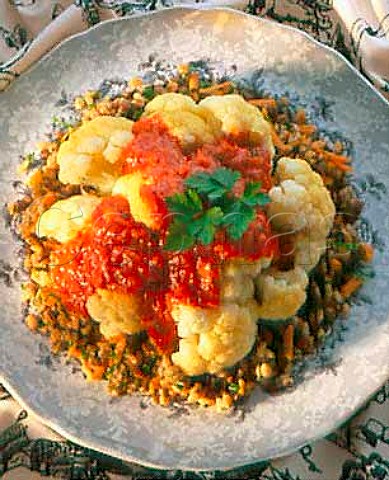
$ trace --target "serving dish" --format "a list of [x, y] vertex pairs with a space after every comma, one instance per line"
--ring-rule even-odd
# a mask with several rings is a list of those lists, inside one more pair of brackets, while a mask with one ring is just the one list
[[[166, 468], [211, 469], [228, 468], [287, 453], [315, 438], [323, 436], [344, 420], [383, 383], [389, 372], [388, 322], [384, 291], [387, 287], [386, 259], [387, 253], [382, 242], [374, 261], [375, 277], [368, 282], [363, 294], [371, 299], [354, 306], [346, 331], [338, 330], [317, 360], [305, 368], [305, 379], [294, 391], [271, 398], [258, 391], [245, 406], [243, 412], [223, 418], [211, 412], [178, 408], [168, 411], [140, 402], [138, 397], [110, 402], [99, 385], [85, 385], [79, 375], [71, 375], [72, 366], [59, 366], [60, 359], [52, 359], [45, 343], [36, 341], [16, 318], [21, 317], [18, 287], [1, 286], [5, 309], [0, 352], [4, 383], [19, 400], [55, 429], [75, 441], [129, 460]], [[107, 76], [130, 78], [151, 54], [176, 64], [200, 58], [209, 60], [228, 72], [244, 77], [275, 93], [287, 92], [312, 108], [313, 115], [329, 130], [338, 130], [355, 145], [355, 181], [361, 180], [373, 172], [376, 180], [385, 184], [389, 172], [384, 162], [389, 152], [388, 106], [338, 54], [322, 47], [305, 35], [290, 29], [228, 10], [171, 9], [155, 14], [107, 23], [63, 44], [1, 97], [0, 111], [5, 127], [2, 134], [6, 148], [2, 156], [10, 166], [2, 171], [2, 202], [10, 197], [10, 178], [15, 179], [14, 167], [19, 154], [29, 149], [47, 128], [62, 92], [77, 92], [97, 87]], [[378, 200], [367, 193], [364, 216], [368, 219], [365, 235], [374, 237], [375, 243], [385, 238], [388, 227], [384, 222], [387, 199], [383, 196]], [[2, 255], [6, 265], [15, 265], [14, 241], [3, 230]], [[288, 49], [296, 35], [302, 47], [294, 54]], [[238, 32], [237, 23], [245, 32], [243, 38]], [[158, 36], [155, 38], [155, 22], [158, 22]]]

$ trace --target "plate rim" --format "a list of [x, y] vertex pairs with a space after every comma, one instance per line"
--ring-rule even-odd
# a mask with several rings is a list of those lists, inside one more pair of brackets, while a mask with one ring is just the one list
[[[12, 382], [5, 378], [0, 371], [0, 382], [12, 396], [27, 413], [57, 434], [63, 437], [65, 441], [69, 441], [87, 449], [94, 450], [95, 452], [104, 454], [128, 463], [132, 463], [138, 466], [150, 469], [162, 471], [174, 471], [173, 467], [138, 459], [130, 455], [119, 453], [115, 450], [95, 444], [95, 439], [83, 440], [75, 435], [70, 434], [53, 420], [49, 419], [36, 411], [34, 407], [30, 407], [27, 401], [22, 398], [17, 391], [17, 387], [13, 387]], [[361, 401], [353, 411], [337, 422], [333, 428], [326, 430], [324, 434], [313, 438], [307, 442], [299, 443], [297, 445], [285, 450], [279, 454], [271, 457], [264, 457], [252, 462], [237, 462], [232, 466], [218, 466], [217, 468], [207, 467], [203, 468], [195, 467], [177, 467], [177, 471], [200, 473], [237, 471], [243, 468], [254, 467], [263, 462], [285, 458], [296, 453], [304, 447], [318, 441], [323, 440], [329, 435], [341, 427], [359, 413], [372, 399], [382, 387], [378, 387], [373, 393], [368, 396], [365, 400]]]
[[[101, 22], [84, 31], [72, 35], [63, 40], [43, 55], [20, 75], [28, 78], [31, 72], [38, 68], [67, 44], [81, 37], [87, 36], [91, 32], [103, 27], [106, 23], [129, 22], [135, 21], [140, 17], [169, 15], [169, 12], [173, 11], [185, 13], [189, 11], [198, 12], [208, 11], [223, 12], [236, 16], [242, 16], [258, 22], [258, 24], [264, 23], [276, 25], [280, 29], [288, 30], [295, 34], [299, 35], [315, 45], [318, 49], [323, 49], [335, 57], [365, 84], [372, 93], [382, 101], [385, 106], [389, 108], [389, 101], [358, 71], [356, 67], [341, 54], [333, 48], [323, 44], [307, 33], [289, 25], [285, 25], [265, 18], [259, 17], [231, 8], [224, 7], [183, 5], [165, 8], [158, 11], [138, 12], [131, 16], [112, 19]], [[150, 462], [104, 447], [99, 446], [93, 439], [83, 440], [69, 433], [52, 419], [45, 416], [45, 412], [40, 412], [34, 407], [29, 407], [29, 401], [22, 398], [17, 391], [19, 387], [14, 385], [13, 381], [6, 377], [0, 366], [0, 381], [19, 404], [40, 421], [63, 437], [90, 449], [148, 468], [166, 470], [172, 467], [161, 464]], [[217, 471], [226, 471], [254, 465], [260, 462], [287, 456], [297, 451], [307, 444], [305, 441], [303, 444], [287, 449], [276, 456], [260, 458], [253, 462], [237, 462], [232, 466], [218, 466]], [[381, 386], [358, 404], [352, 412], [345, 412], [344, 417], [323, 435], [311, 438], [308, 444], [323, 438], [338, 428], [355, 415], [376, 393]], [[182, 471], [205, 472], [215, 471], [215, 468], [177, 467]], [[3, 93], [3, 98], [12, 95], [13, 86], [19, 82], [17, 77]]]
[[[218, 7], [211, 5], [205, 5], [201, 6], [193, 5], [181, 5], [168, 7], [158, 10], [142, 12], [137, 12], [132, 15], [104, 20], [80, 32], [71, 35], [62, 40], [48, 51], [44, 52], [35, 62], [18, 75], [2, 93], [6, 95], [10, 92], [20, 77], [26, 77], [50, 57], [53, 55], [65, 45], [82, 36], [86, 36], [91, 32], [103, 27], [103, 25], [129, 21], [142, 17], [163, 15], [172, 11], [214, 11], [225, 12], [231, 15], [238, 15], [262, 23], [277, 25], [277, 28], [288, 30], [303, 37], [314, 44], [319, 48], [323, 49], [330, 53], [343, 63], [367, 85], [372, 92], [374, 92], [389, 108], [389, 100], [342, 54], [334, 48], [321, 42], [308, 33], [293, 26], [281, 23], [274, 20], [258, 16], [236, 9], [229, 7]], [[26, 51], [28, 55], [32, 43]]]

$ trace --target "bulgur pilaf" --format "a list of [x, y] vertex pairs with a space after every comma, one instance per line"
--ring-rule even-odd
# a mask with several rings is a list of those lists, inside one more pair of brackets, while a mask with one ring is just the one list
[[[74, 99], [73, 106], [76, 120], [69, 124], [58, 118], [51, 138], [39, 145], [39, 161], [32, 154], [25, 157], [20, 169], [28, 174], [28, 193], [8, 207], [13, 227], [25, 245], [24, 267], [31, 279], [22, 287], [27, 313], [25, 323], [31, 331], [48, 337], [54, 354], [63, 353], [79, 362], [88, 381], [105, 380], [110, 395], [140, 394], [150, 396], [161, 406], [181, 401], [228, 410], [258, 385], [272, 392], [293, 385], [293, 366], [307, 355], [315, 353], [337, 318], [348, 314], [352, 297], [364, 283], [359, 270], [373, 259], [373, 247], [359, 239], [356, 227], [363, 206], [350, 184], [351, 161], [341, 141], [329, 142], [309, 120], [304, 110], [292, 104], [287, 97], [257, 97], [251, 92], [225, 79], [219, 82], [203, 78], [200, 70], [191, 64], [178, 66], [176, 75], [155, 84], [144, 83], [141, 78], [132, 78], [113, 99], [102, 90], [89, 92]], [[62, 237], [42, 220], [53, 205], [76, 196], [89, 199], [90, 216], [103, 228], [106, 215], [119, 215], [121, 222], [114, 220], [115, 242], [122, 233], [127, 239], [135, 237], [153, 246], [155, 269], [140, 277], [146, 297], [127, 299], [135, 291], [133, 269], [125, 279], [127, 291], [115, 290], [112, 280], [93, 280], [91, 289], [80, 282], [72, 300], [68, 294], [74, 280], [72, 262], [76, 261], [78, 272], [93, 268], [93, 278], [98, 279], [97, 264], [102, 265], [107, 251], [107, 236], [96, 243], [97, 232], [89, 245], [91, 226], [85, 235], [84, 218], [61, 231]], [[252, 314], [249, 298], [236, 300], [237, 307], [213, 322], [230, 322], [235, 342], [247, 342], [236, 358], [224, 364], [198, 357], [194, 366], [192, 335], [202, 336], [198, 331], [182, 332], [193, 328], [177, 318], [188, 309], [217, 309], [221, 299], [234, 298], [237, 283], [250, 277], [236, 277], [236, 270], [229, 274], [223, 264], [244, 257], [249, 266], [256, 262], [256, 278], [252, 277], [256, 305]], [[329, 192], [328, 209], [323, 215], [324, 234], [317, 241], [317, 253], [312, 253], [302, 233], [305, 227], [292, 232], [287, 221], [281, 226], [276, 219], [284, 212], [277, 210], [277, 202], [283, 205], [286, 188], [276, 190], [277, 186], [303, 175], [290, 176], [293, 168], [301, 168], [314, 184], [318, 173], [321, 179], [321, 190]], [[109, 139], [104, 163], [105, 180], [89, 170], [83, 179], [76, 162], [65, 172], [63, 151], [97, 120], [103, 123], [112, 118], [119, 134]], [[219, 99], [239, 96], [245, 104], [256, 109], [262, 130], [256, 135], [245, 135], [245, 130], [220, 133]], [[201, 182], [215, 181], [215, 172], [223, 173], [224, 202], [249, 198], [256, 213], [234, 234], [235, 222], [219, 223], [222, 195], [212, 190], [213, 198], [196, 189]], [[188, 202], [188, 193], [207, 210], [197, 212], [193, 219], [214, 218], [213, 223], [201, 224], [191, 237], [173, 214], [179, 211], [167, 208], [181, 200]], [[113, 290], [122, 309], [125, 294], [129, 311], [151, 310], [150, 291], [165, 320], [157, 325], [149, 318], [123, 318], [112, 305]], [[156, 135], [161, 139], [154, 161], [161, 180], [151, 199], [145, 176], [152, 177], [150, 157], [142, 157], [145, 144], [157, 144]], [[286, 304], [285, 316], [279, 317], [279, 306], [266, 305], [266, 294], [272, 295], [281, 286], [282, 302]], [[197, 275], [200, 259], [207, 273], [189, 290], [186, 274]], [[134, 193], [140, 181], [133, 169], [143, 161], [148, 165], [138, 197]], [[236, 111], [232, 105], [221, 120], [224, 129], [242, 110], [240, 103]], [[231, 235], [222, 253], [216, 247], [221, 226]], [[115, 281], [124, 273], [121, 256], [110, 268]], [[177, 247], [177, 237], [172, 234], [174, 220], [181, 236], [189, 235], [188, 243]], [[67, 261], [63, 261], [75, 245], [84, 250], [91, 245], [85, 258], [79, 253]], [[131, 265], [140, 265], [146, 254], [132, 249]], [[260, 224], [261, 237], [248, 242], [250, 227]], [[172, 270], [174, 262], [178, 277], [165, 277], [164, 268]], [[177, 115], [188, 107], [186, 122], [177, 123]], [[242, 322], [254, 331], [248, 340], [247, 331], [241, 332]], [[168, 105], [179, 96], [180, 106], [175, 110]], [[307, 255], [314, 267], [304, 266]], [[86, 263], [96, 248], [94, 262]], [[197, 103], [189, 104], [181, 98], [191, 98]], [[210, 257], [204, 245], [214, 248]], [[189, 359], [182, 353], [185, 347], [190, 352]], [[303, 267], [297, 269], [297, 255]], [[44, 232], [36, 230], [40, 221]], [[227, 289], [232, 280], [233, 294]], [[62, 261], [56, 267], [52, 258]], [[126, 134], [130, 123], [133, 133]], [[69, 210], [70, 219], [78, 218]], [[162, 289], [166, 298], [157, 293]], [[251, 184], [252, 196], [247, 196]]]

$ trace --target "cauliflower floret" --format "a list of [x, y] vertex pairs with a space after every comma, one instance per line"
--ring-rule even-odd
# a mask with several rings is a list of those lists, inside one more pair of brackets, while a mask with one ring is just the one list
[[271, 136], [271, 128], [269, 124], [262, 115], [258, 108], [248, 103], [241, 95], [234, 94], [219, 96], [210, 96], [201, 101], [199, 105], [205, 107], [213, 112], [214, 116], [222, 122], [222, 131], [227, 134], [231, 134], [248, 131], [253, 134], [251, 140], [255, 141], [256, 135], [261, 141], [264, 140], [266, 146], [272, 158], [274, 154], [274, 148]]
[[278, 161], [276, 172], [276, 179], [279, 183], [268, 192], [271, 200], [267, 208], [268, 215], [274, 227], [280, 231], [290, 229], [293, 233], [304, 229], [309, 232], [309, 236], [312, 241], [320, 240], [326, 237], [332, 227], [335, 212], [335, 208], [329, 192], [324, 185], [321, 176], [313, 171], [309, 164], [303, 160], [283, 157]]
[[88, 298], [86, 305], [87, 311], [92, 318], [100, 324], [100, 331], [104, 337], [109, 338], [122, 333], [127, 334], [134, 334], [144, 329], [141, 323], [141, 314], [143, 306], [141, 300], [138, 296], [115, 292], [110, 290], [98, 289], [96, 293]]
[[187, 337], [179, 339], [179, 351], [172, 354], [172, 360], [174, 364], [179, 366], [186, 374], [191, 375], [200, 375], [208, 371], [208, 364], [206, 360], [198, 354], [198, 349], [199, 335], [190, 335]]
[[101, 201], [99, 197], [91, 195], [76, 195], [66, 199], [57, 201], [47, 210], [40, 216], [36, 225], [36, 235], [39, 237], [50, 237], [62, 243], [70, 240], [76, 236], [91, 220], [92, 214], [94, 210]]
[[145, 109], [144, 115], [148, 116], [159, 115], [168, 127], [172, 134], [178, 138], [183, 147], [188, 149], [200, 146], [203, 144], [212, 142], [221, 135], [221, 125], [219, 120], [215, 118], [212, 112], [206, 108], [198, 105], [189, 97], [185, 95], [174, 93], [167, 93], [158, 96], [148, 103]]
[[247, 355], [253, 346], [257, 334], [255, 301], [248, 301], [245, 306], [239, 306], [235, 304], [221, 305], [220, 307], [207, 309], [179, 304], [174, 306], [172, 310], [172, 317], [177, 322], [179, 341], [179, 351], [172, 354], [172, 361], [183, 369], [187, 375], [198, 375], [204, 373], [216, 373], [225, 368], [232, 366]]
[[145, 178], [141, 172], [135, 172], [121, 177], [117, 180], [112, 190], [112, 195], [123, 195], [128, 201], [130, 206], [131, 214], [137, 222], [142, 222], [149, 228], [154, 229], [158, 229], [161, 223], [162, 219], [154, 199], [150, 199], [143, 193], [142, 195], [142, 187], [151, 184], [150, 179]]
[[306, 288], [308, 284], [308, 278], [306, 273], [303, 268], [297, 267], [294, 269], [286, 272], [269, 269], [271, 270], [258, 276], [256, 280], [256, 285], [259, 296], [260, 297], [258, 307], [256, 312], [259, 318], [266, 319], [285, 319], [294, 315], [304, 303], [306, 299]]
[[72, 133], [67, 141], [61, 144], [57, 157], [57, 162], [59, 166], [59, 180], [65, 184], [86, 184], [96, 186], [102, 193], [109, 193], [116, 179], [121, 174], [117, 162], [120, 156], [122, 147], [129, 143], [132, 138], [132, 128], [133, 122], [125, 118], [105, 116], [100, 116], [84, 124]]
[[248, 300], [253, 299], [255, 291], [254, 280], [260, 273], [264, 269], [268, 268], [272, 259], [264, 257], [259, 260], [254, 262], [244, 259], [227, 261], [222, 267], [220, 284], [221, 292], [221, 299], [222, 303], [234, 303], [245, 304]]
[[294, 242], [294, 264], [302, 268], [307, 272], [310, 272], [318, 263], [321, 257], [326, 250], [327, 246], [327, 241], [326, 237], [316, 240], [312, 240], [308, 232], [303, 231], [295, 235]]

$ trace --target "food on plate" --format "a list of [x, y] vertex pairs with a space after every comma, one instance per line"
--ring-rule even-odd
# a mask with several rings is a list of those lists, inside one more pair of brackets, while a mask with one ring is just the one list
[[202, 308], [189, 305], [178, 304], [173, 307], [172, 316], [177, 325], [177, 333], [179, 340], [178, 351], [172, 354], [173, 363], [179, 366], [189, 375], [198, 375], [206, 373], [217, 373], [226, 368], [231, 367], [248, 354], [253, 346], [255, 341], [257, 330], [257, 319], [254, 300], [250, 299], [243, 307], [233, 303], [214, 308]]
[[347, 314], [353, 296], [363, 283], [358, 272], [373, 258], [373, 247], [360, 241], [355, 225], [363, 205], [349, 186], [350, 161], [341, 142], [327, 142], [303, 111], [284, 98], [260, 98], [228, 81], [221, 83], [202, 78], [202, 71], [187, 67], [161, 84], [144, 85], [141, 79], [133, 79], [112, 96], [104, 96], [101, 90], [78, 97], [72, 102], [73, 121], [56, 127], [50, 141], [40, 144], [40, 164], [27, 172], [28, 195], [9, 205], [13, 225], [27, 247], [23, 265], [31, 277], [23, 286], [28, 328], [49, 337], [54, 354], [62, 352], [79, 362], [88, 381], [106, 380], [110, 394], [121, 395], [138, 392], [165, 406], [180, 400], [227, 410], [259, 384], [271, 392], [293, 384], [293, 366], [306, 355], [314, 353], [338, 316]]
[[61, 243], [73, 239], [91, 220], [93, 211], [100, 202], [100, 198], [94, 195], [89, 195], [75, 195], [62, 200], [58, 200], [48, 209], [43, 212], [36, 224], [36, 235], [39, 237], [45, 237], [52, 238]]
[[118, 161], [120, 158], [122, 147], [128, 144], [132, 137], [132, 128], [133, 122], [125, 118], [108, 116], [104, 116], [96, 118], [80, 127], [70, 134], [68, 140], [60, 145], [57, 156], [58, 172], [58, 177], [62, 184], [86, 184], [95, 186], [103, 193], [109, 193], [115, 180], [120, 174]]
[[254, 144], [258, 143], [260, 144], [264, 141], [267, 149], [272, 157], [274, 154], [274, 146], [271, 137], [271, 128], [269, 124], [262, 115], [258, 115], [258, 108], [245, 101], [241, 95], [231, 94], [230, 95], [220, 96], [219, 95], [209, 96], [200, 102], [200, 106], [210, 110], [214, 115], [222, 124], [221, 129], [224, 134], [237, 135], [244, 133], [248, 135], [250, 142]]
[[182, 146], [187, 149], [202, 145], [202, 144], [211, 143], [221, 136], [220, 122], [211, 110], [195, 103], [191, 97], [182, 95], [177, 93], [167, 93], [162, 95], [157, 96], [146, 105], [145, 110], [145, 115], [151, 117], [156, 116], [160, 117], [167, 126], [172, 134], [179, 139]]

